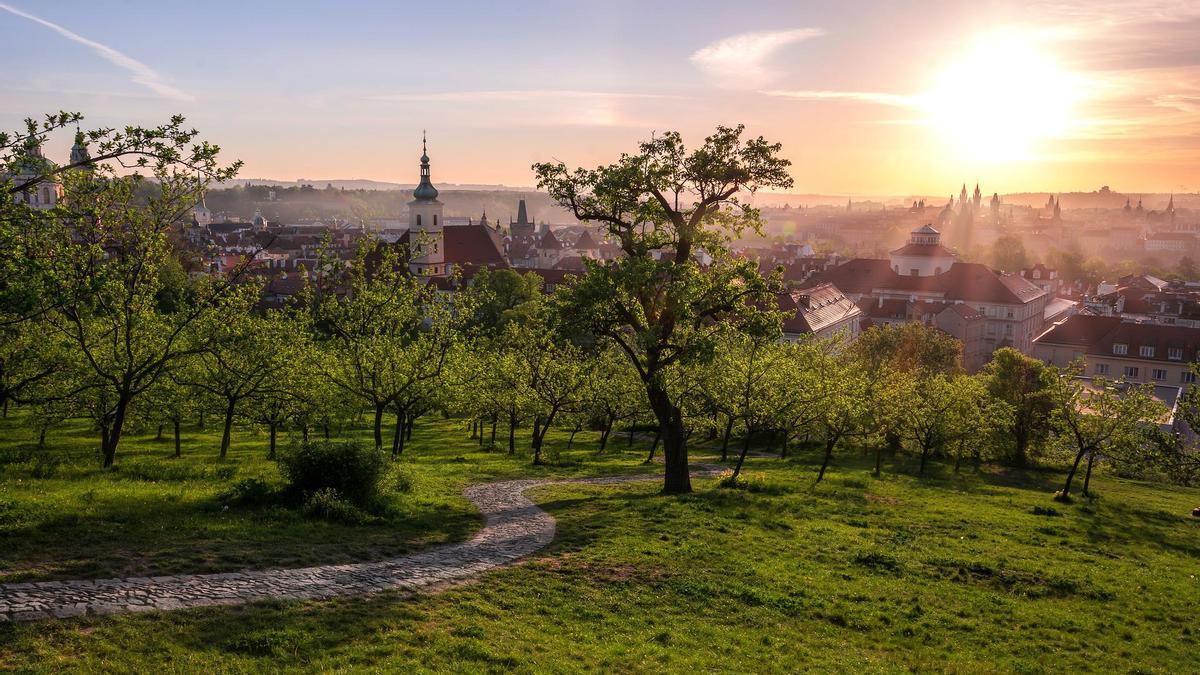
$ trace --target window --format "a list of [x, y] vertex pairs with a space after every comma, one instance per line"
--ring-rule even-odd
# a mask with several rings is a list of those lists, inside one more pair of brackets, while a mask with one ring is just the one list
[[1096, 375], [1109, 375], [1109, 365], [1104, 363], [1099, 363], [1095, 365], [1094, 371]]
[[1009, 308], [1006, 315], [1008, 319], [1012, 319], [1015, 317], [1014, 312], [1010, 309]]
[[1118, 343], [1113, 343], [1113, 354], [1118, 355], [1124, 355], [1128, 353], [1128, 347], [1126, 344]]
[[1167, 354], [1168, 359], [1177, 361], [1182, 360], [1183, 357], [1182, 348], [1176, 347], [1169, 347]]
[[1137, 378], [1139, 375], [1139, 368], [1134, 366], [1126, 366], [1124, 369], [1124, 376], [1127, 378]]
[[438, 224], [438, 217], [435, 213], [435, 215], [433, 215], [433, 221], [432, 225], [436, 227]]
[[420, 227], [422, 225], [422, 221], [421, 214], [417, 214], [416, 217], [416, 226]]
[[1157, 369], [1152, 369], [1152, 374], [1150, 378], [1156, 381], [1165, 381], [1167, 378], [1167, 371], [1164, 369], [1159, 369], [1155, 368]]
[[1155, 354], [1155, 347], [1143, 345], [1139, 347], [1139, 356], [1146, 358], [1153, 358]]
[[1035, 270], [1033, 274], [1033, 278], [1035, 279], [1039, 279], [1041, 278], [1041, 274], [1040, 270]]
[[913, 276], [919, 276], [919, 269], [913, 267], [910, 271], [910, 275]]
[[1192, 371], [1188, 370], [1184, 370], [1181, 374], [1180, 381], [1183, 384], [1191, 384], [1195, 383], [1195, 375]]

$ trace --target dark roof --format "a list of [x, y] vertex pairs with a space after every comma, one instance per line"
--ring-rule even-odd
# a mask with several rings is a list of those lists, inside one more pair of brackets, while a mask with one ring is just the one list
[[839, 290], [834, 285], [826, 283], [805, 290], [777, 294], [777, 302], [779, 309], [792, 312], [791, 317], [784, 320], [782, 328], [785, 333], [795, 334], [816, 332], [838, 323], [856, 314], [861, 314], [861, 310]]
[[[443, 228], [443, 252], [445, 263], [495, 267], [507, 267], [508, 263], [487, 226], [476, 224], [471, 225], [449, 226]], [[397, 245], [408, 246], [410, 239], [410, 233], [406, 231], [397, 239]]]
[[[1125, 322], [1119, 317], [1097, 316], [1078, 314], [1057, 325], [1036, 338], [1038, 344], [1064, 345], [1080, 348], [1088, 354], [1096, 356], [1121, 356], [1132, 359], [1166, 362], [1194, 362], [1200, 354], [1200, 328], [1156, 324]], [[1126, 354], [1113, 354], [1113, 344], [1126, 344]], [[1181, 359], [1169, 359], [1169, 349], [1181, 349]], [[1141, 356], [1141, 347], [1154, 347], [1154, 356]]]
[[955, 253], [940, 244], [924, 244], [910, 243], [902, 247], [891, 252], [892, 255], [921, 256], [944, 256], [955, 257]]
[[590, 249], [597, 249], [599, 246], [591, 235], [586, 229], [576, 241], [574, 245], [574, 249], [581, 249], [585, 250]]
[[955, 262], [945, 273], [929, 276], [904, 276], [893, 271], [888, 260], [859, 258], [814, 275], [809, 281], [809, 287], [828, 281], [847, 293], [868, 294], [881, 289], [903, 292], [918, 292], [940, 294], [947, 300], [1024, 304], [1045, 295], [1045, 291], [1020, 276], [1009, 274], [999, 274], [978, 263]]
[[1035, 339], [1037, 343], [1084, 347], [1095, 343], [1122, 322], [1120, 317], [1078, 314], [1070, 317], [1065, 321], [1050, 328]]
[[556, 236], [554, 235], [553, 230], [547, 229], [546, 233], [537, 241], [536, 248], [547, 249], [561, 249], [561, 246]]

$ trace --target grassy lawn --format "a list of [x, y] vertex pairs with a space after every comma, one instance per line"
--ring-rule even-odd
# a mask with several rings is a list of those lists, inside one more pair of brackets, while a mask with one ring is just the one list
[[[530, 493], [558, 519], [558, 539], [544, 555], [439, 594], [260, 605], [0, 626], [0, 668], [118, 672], [155, 669], [170, 671], [656, 671], [1011, 671], [1194, 672], [1200, 660], [1200, 521], [1189, 517], [1200, 491], [1122, 481], [1104, 474], [1092, 480], [1099, 499], [1062, 506], [1049, 500], [1060, 478], [1057, 472], [964, 471], [959, 477], [938, 465], [934, 476], [919, 480], [901, 465], [875, 480], [866, 461], [846, 454], [824, 484], [813, 487], [814, 457], [801, 453], [792, 460], [748, 459], [748, 469], [760, 478], [758, 491], [717, 490], [712, 479], [696, 481], [696, 495], [659, 498], [655, 482], [608, 486], [548, 485]], [[525, 458], [476, 451], [460, 423], [439, 421], [420, 424], [404, 465], [416, 488], [397, 495], [385, 522], [348, 528], [310, 522], [282, 509], [265, 513], [221, 511], [215, 496], [241, 477], [274, 474], [262, 457], [266, 440], [243, 431], [229, 463], [237, 472], [217, 474], [214, 436], [193, 437], [182, 460], [168, 460], [170, 445], [139, 436], [119, 462], [187, 466], [192, 478], [156, 480], [95, 470], [81, 429], [52, 434], [48, 442], [73, 458], [51, 478], [34, 478], [31, 463], [6, 465], [0, 481], [0, 571], [8, 580], [306, 564], [368, 557], [465, 537], [479, 522], [459, 492], [466, 482], [521, 475], [583, 475], [638, 470], [644, 447], [626, 451], [623, 437], [608, 457], [594, 456], [594, 435], [579, 435], [584, 447], [563, 455], [565, 466], [534, 469]], [[25, 442], [26, 432], [10, 420], [3, 443]]]

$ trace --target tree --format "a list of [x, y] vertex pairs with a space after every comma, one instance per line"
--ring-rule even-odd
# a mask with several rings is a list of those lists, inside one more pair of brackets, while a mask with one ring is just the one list
[[1108, 381], [1098, 378], [1087, 380], [1077, 377], [1082, 365], [1076, 363], [1053, 379], [1049, 394], [1055, 405], [1053, 421], [1059, 436], [1070, 449], [1074, 457], [1063, 488], [1055, 498], [1068, 502], [1073, 481], [1082, 460], [1087, 456], [1088, 462], [1083, 491], [1087, 495], [1093, 464], [1098, 457], [1136, 451], [1147, 442], [1145, 431], [1147, 427], [1158, 423], [1168, 412], [1162, 404], [1154, 399], [1150, 385]]
[[704, 378], [701, 386], [706, 399], [712, 407], [727, 416], [728, 421], [740, 422], [744, 431], [743, 444], [733, 471], [734, 479], [740, 474], [752, 440], [756, 433], [774, 429], [788, 392], [785, 387], [786, 382], [780, 376], [790, 351], [773, 340], [738, 334], [730, 334], [723, 337], [717, 347], [717, 355], [708, 369], [710, 377]]
[[1042, 442], [1048, 436], [1054, 404], [1049, 395], [1056, 374], [1040, 360], [1025, 356], [1015, 349], [1007, 347], [996, 351], [984, 370], [990, 395], [1008, 405], [1011, 411], [1005, 436], [1012, 439], [1012, 450], [1006, 459], [1007, 463], [1020, 467], [1028, 465], [1030, 445]]
[[1026, 252], [1023, 242], [1020, 237], [1013, 235], [1002, 235], [992, 244], [992, 264], [997, 269], [1009, 272], [1016, 272], [1029, 266]]
[[981, 438], [981, 431], [988, 429], [983, 402], [987, 396], [984, 382], [980, 378], [964, 375], [949, 376], [942, 374], [937, 374], [917, 382], [904, 410], [902, 427], [921, 452], [919, 474], [924, 474], [928, 459], [931, 454], [947, 446], [969, 438]]
[[541, 278], [532, 272], [524, 274], [512, 269], [491, 270], [482, 267], [475, 275], [469, 291], [477, 296], [472, 324], [492, 335], [510, 321], [523, 320], [537, 313], [543, 299]]
[[166, 422], [171, 424], [173, 433], [174, 453], [175, 458], [181, 457], [182, 424], [198, 410], [198, 401], [192, 388], [182, 383], [172, 371], [168, 371], [165, 377], [160, 378], [147, 393], [147, 406], [151, 416], [157, 419], [159, 423]]
[[850, 353], [834, 349], [832, 345], [826, 345], [815, 360], [812, 397], [814, 401], [813, 426], [822, 437], [825, 445], [822, 462], [816, 482], [821, 482], [839, 444], [844, 438], [860, 433], [869, 419], [867, 390], [868, 382], [865, 372]]
[[[219, 148], [199, 139], [197, 131], [186, 128], [183, 116], [175, 116], [159, 127], [131, 126], [80, 131], [78, 127], [84, 118], [80, 113], [64, 111], [26, 119], [22, 131], [0, 133], [0, 211], [0, 325], [8, 325], [41, 316], [66, 301], [90, 293], [90, 286], [71, 283], [79, 280], [73, 268], [79, 256], [61, 254], [77, 248], [80, 221], [94, 220], [97, 210], [93, 198], [103, 192], [110, 181], [146, 172], [158, 178], [159, 198], [140, 207], [159, 211], [158, 224], [165, 226], [176, 220], [175, 207], [189, 208], [197, 200], [189, 200], [187, 193], [196, 194], [211, 181], [222, 181], [235, 176], [241, 162], [222, 167], [216, 160]], [[77, 127], [70, 163], [61, 166], [42, 157], [42, 144], [72, 126]], [[28, 203], [31, 194], [58, 192], [60, 184], [65, 192], [52, 208], [35, 208]]]
[[230, 315], [210, 318], [204, 329], [209, 334], [206, 348], [195, 355], [182, 375], [188, 385], [213, 397], [222, 407], [223, 423], [219, 457], [225, 460], [231, 441], [231, 430], [240, 404], [256, 396], [286, 395], [282, 375], [291, 362], [290, 347], [299, 337], [293, 325], [277, 311], [261, 317], [250, 313], [247, 308], [240, 308]]
[[383, 449], [382, 421], [384, 413], [409, 400], [407, 396], [428, 383], [439, 379], [457, 334], [452, 309], [427, 280], [409, 275], [394, 250], [368, 242], [360, 248], [354, 261], [348, 265], [333, 260], [323, 259], [317, 284], [310, 285], [305, 293], [321, 348], [317, 353], [314, 365], [334, 385], [372, 408], [375, 448]]
[[779, 315], [759, 308], [770, 306], [776, 285], [761, 276], [753, 262], [730, 256], [726, 239], [748, 228], [760, 230], [758, 210], [740, 201], [738, 195], [764, 188], [790, 188], [789, 161], [778, 156], [782, 147], [759, 138], [742, 140], [743, 127], [721, 127], [690, 153], [677, 132], [668, 132], [641, 144], [637, 153], [624, 155], [615, 163], [593, 169], [569, 169], [561, 162], [534, 164], [539, 187], [582, 222], [600, 224], [625, 255], [611, 261], [590, 262], [582, 277], [559, 292], [564, 317], [582, 333], [591, 333], [616, 343], [635, 367], [659, 426], [664, 449], [664, 494], [691, 492], [682, 409], [668, 390], [664, 375], [675, 364], [709, 359], [715, 338], [729, 329], [765, 335], [779, 332]]
[[635, 373], [623, 354], [617, 352], [615, 346], [610, 346], [596, 355], [596, 363], [587, 384], [585, 402], [590, 407], [590, 414], [600, 432], [599, 452], [605, 451], [615, 425], [634, 420], [646, 410], [645, 395]]

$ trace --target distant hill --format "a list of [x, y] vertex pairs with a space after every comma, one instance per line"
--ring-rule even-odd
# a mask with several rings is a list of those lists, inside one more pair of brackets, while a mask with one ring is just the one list
[[[397, 190], [412, 190], [416, 185], [412, 183], [396, 183], [364, 179], [308, 179], [284, 180], [268, 178], [238, 178], [220, 183], [221, 188], [241, 187], [246, 185], [261, 186], [300, 187], [304, 185], [310, 185], [320, 190], [330, 185], [335, 189], [392, 191]], [[484, 184], [456, 184], [439, 182], [438, 187], [450, 190], [481, 190], [485, 191], [508, 190], [520, 191], [533, 189], [529, 187]]]

